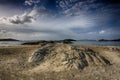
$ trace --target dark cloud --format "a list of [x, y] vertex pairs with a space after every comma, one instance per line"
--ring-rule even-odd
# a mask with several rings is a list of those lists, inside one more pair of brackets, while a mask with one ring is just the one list
[[0, 0], [0, 4], [3, 5], [17, 5], [15, 6], [22, 5], [23, 4], [25, 0]]
[[102, 1], [107, 3], [110, 4], [120, 4], [120, 0], [102, 0]]

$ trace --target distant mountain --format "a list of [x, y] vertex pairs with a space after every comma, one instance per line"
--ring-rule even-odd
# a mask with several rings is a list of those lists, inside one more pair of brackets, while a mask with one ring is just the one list
[[0, 41], [20, 41], [18, 40], [9, 38], [7, 39], [0, 39]]

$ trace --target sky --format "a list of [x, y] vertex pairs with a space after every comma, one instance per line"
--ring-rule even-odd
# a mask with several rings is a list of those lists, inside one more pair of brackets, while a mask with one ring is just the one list
[[0, 0], [0, 38], [12, 38], [22, 40], [59, 40], [69, 38], [80, 40], [83, 39], [115, 39], [120, 38], [120, 0]]

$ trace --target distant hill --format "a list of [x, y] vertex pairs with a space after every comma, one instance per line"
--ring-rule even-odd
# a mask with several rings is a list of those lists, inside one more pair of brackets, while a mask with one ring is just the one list
[[73, 39], [65, 39], [61, 41], [64, 42], [62, 43], [69, 44], [73, 42], [71, 41], [77, 41]]
[[20, 41], [18, 40], [9, 38], [7, 39], [0, 39], [0, 41]]
[[120, 41], [120, 39], [113, 39], [115, 40], [111, 40], [114, 41]]
[[115, 39], [109, 40], [105, 39], [101, 39], [97, 41], [120, 41], [120, 39]]
[[75, 41], [77, 40], [71, 39], [65, 39], [62, 41]]

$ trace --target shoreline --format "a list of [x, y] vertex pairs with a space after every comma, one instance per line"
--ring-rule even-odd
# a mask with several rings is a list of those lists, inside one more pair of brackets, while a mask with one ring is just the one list
[[[51, 44], [55, 44], [68, 45], [78, 46], [91, 47], [120, 47], [120, 46], [113, 46], [107, 45], [109, 46], [101, 45], [87, 45], [75, 44], [70, 44], [58, 43], [47, 43], [44, 45]], [[22, 45], [12, 45], [0, 46], [1, 47], [22, 47], [27, 46], [25, 47], [30, 46], [32, 47], [33, 46], [40, 46], [44, 44], [36, 44], [34, 45], [30, 44], [26, 45], [28, 44], [24, 45], [20, 44]]]
[[88, 46], [120, 46], [120, 42], [114, 41], [116, 42], [111, 41], [105, 42], [107, 41], [103, 42], [105, 41], [68, 41], [64, 40], [54, 41], [46, 41], [42, 40], [44, 41], [4, 41], [0, 42], [0, 46], [15, 46], [28, 45], [40, 45], [44, 44], [42, 45], [46, 44], [44, 45], [49, 44], [58, 44], [56, 43], [61, 44], [71, 44], [75, 45]]

